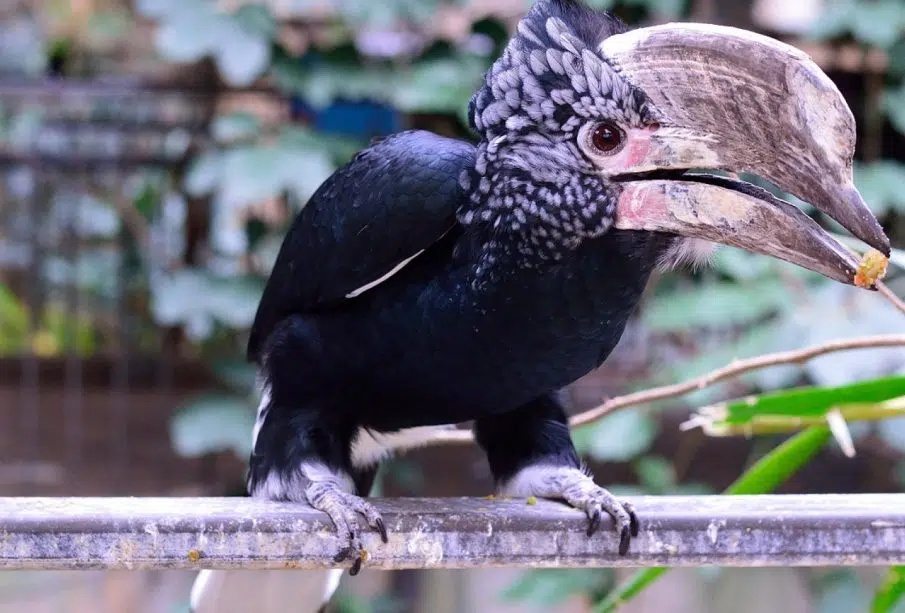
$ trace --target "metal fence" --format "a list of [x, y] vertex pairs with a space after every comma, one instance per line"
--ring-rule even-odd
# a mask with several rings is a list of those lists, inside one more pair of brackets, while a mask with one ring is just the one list
[[149, 288], [155, 277], [195, 256], [206, 230], [206, 216], [193, 214], [179, 187], [190, 155], [205, 139], [216, 100], [215, 86], [146, 85], [129, 79], [86, 81], [48, 79], [39, 81], [0, 80], [0, 492], [5, 494], [64, 493], [146, 493], [167, 491], [190, 482], [184, 466], [168, 449], [166, 418], [181, 396], [206, 384], [203, 369], [179, 356], [179, 331], [155, 326], [148, 314]]

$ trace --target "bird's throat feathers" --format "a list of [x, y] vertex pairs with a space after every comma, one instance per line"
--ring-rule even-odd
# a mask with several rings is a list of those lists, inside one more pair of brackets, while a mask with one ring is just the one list
[[500, 261], [531, 269], [559, 260], [567, 253], [575, 249], [585, 240], [600, 236], [612, 226], [617, 196], [599, 176], [569, 169], [575, 159], [565, 144], [559, 148], [539, 136], [533, 137], [529, 135], [510, 145], [504, 137], [479, 144], [475, 166], [463, 171], [459, 182], [469, 196], [458, 212], [458, 221], [479, 237], [481, 254], [476, 269], [476, 279], [483, 279], [494, 274]]

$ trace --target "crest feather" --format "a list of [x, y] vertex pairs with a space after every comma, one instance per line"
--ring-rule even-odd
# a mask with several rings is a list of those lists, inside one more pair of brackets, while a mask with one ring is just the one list
[[[630, 90], [598, 53], [599, 44], [609, 36], [626, 31], [628, 26], [607, 12], [596, 11], [575, 0], [538, 0], [518, 25], [517, 31], [501, 56], [486, 74], [484, 86], [477, 91], [470, 102], [468, 116], [472, 129], [489, 139], [542, 122], [549, 128], [563, 127], [569, 116], [594, 116], [595, 109], [585, 107], [589, 105], [597, 107], [596, 111], [608, 107], [639, 106], [642, 100], [603, 100], [604, 95], [621, 95], [631, 97]], [[571, 89], [580, 100], [563, 94]]]

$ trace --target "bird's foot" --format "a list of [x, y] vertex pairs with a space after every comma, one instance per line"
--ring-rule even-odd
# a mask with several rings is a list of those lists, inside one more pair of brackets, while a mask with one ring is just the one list
[[585, 511], [589, 519], [587, 531], [588, 536], [592, 536], [599, 528], [602, 518], [606, 514], [613, 518], [615, 531], [619, 536], [619, 555], [623, 556], [628, 553], [631, 539], [639, 535], [639, 522], [635, 511], [630, 503], [618, 500], [610, 492], [603, 488], [595, 485], [593, 489], [587, 492], [583, 491], [573, 496], [563, 496], [571, 506]]
[[615, 531], [619, 537], [619, 555], [627, 555], [632, 537], [637, 537], [639, 532], [639, 521], [631, 504], [619, 500], [605, 489], [595, 484], [592, 478], [584, 471], [573, 467], [563, 466], [533, 465], [523, 469], [504, 486], [504, 493], [515, 496], [536, 496], [564, 500], [573, 507], [585, 512], [589, 520], [587, 534], [591, 537], [598, 529], [605, 513], [613, 519]]
[[347, 545], [335, 556], [335, 561], [354, 560], [349, 575], [357, 575], [368, 556], [361, 543], [361, 527], [359, 516], [363, 517], [369, 526], [377, 530], [383, 542], [388, 543], [387, 531], [382, 517], [373, 505], [361, 497], [345, 492], [334, 483], [329, 481], [311, 482], [306, 491], [306, 496], [311, 506], [325, 513], [331, 518], [340, 536], [346, 535]]

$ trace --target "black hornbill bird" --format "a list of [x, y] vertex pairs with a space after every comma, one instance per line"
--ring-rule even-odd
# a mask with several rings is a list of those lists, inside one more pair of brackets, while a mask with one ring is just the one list
[[[349, 535], [346, 552], [358, 570], [361, 532], [369, 526], [387, 540], [387, 530], [377, 510], [366, 500], [378, 462], [391, 451], [428, 442], [438, 429], [470, 420], [500, 490], [507, 495], [558, 498], [587, 513], [589, 535], [612, 519], [619, 553], [626, 554], [639, 525], [632, 508], [594, 483], [574, 449], [559, 391], [601, 364], [616, 345], [652, 271], [707, 256], [715, 241], [792, 262], [844, 283], [852, 283], [858, 262], [804, 213], [766, 191], [732, 177], [734, 173], [753, 173], [816, 207], [871, 246], [888, 255], [889, 241], [852, 184], [855, 121], [837, 88], [805, 54], [772, 39], [732, 28], [693, 24], [673, 24], [631, 30], [610, 14], [589, 9], [575, 0], [537, 0], [471, 100], [469, 115], [477, 145], [420, 131], [402, 132], [374, 143], [328, 179], [298, 215], [285, 239], [261, 301], [248, 346], [248, 358], [258, 365], [263, 390], [247, 481], [251, 496], [308, 503], [330, 515], [340, 535]], [[195, 610], [232, 584], [208, 574], [198, 582]], [[320, 607], [322, 588], [309, 610]]]

